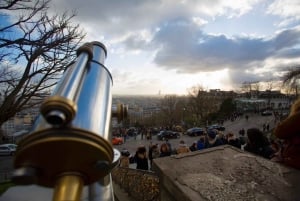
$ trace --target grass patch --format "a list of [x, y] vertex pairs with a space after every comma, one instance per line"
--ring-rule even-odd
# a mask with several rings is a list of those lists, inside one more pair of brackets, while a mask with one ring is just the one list
[[0, 183], [0, 195], [1, 195], [9, 188], [13, 186], [14, 186], [16, 185], [12, 182], [2, 182], [4, 183]]

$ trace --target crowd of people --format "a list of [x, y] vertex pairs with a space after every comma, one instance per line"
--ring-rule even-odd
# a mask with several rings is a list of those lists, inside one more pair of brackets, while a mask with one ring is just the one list
[[[238, 148], [243, 148], [241, 147], [246, 145], [240, 142], [246, 142], [244, 139], [243, 141], [238, 138], [237, 139], [233, 133], [229, 133], [225, 136], [222, 131], [213, 130], [209, 130], [200, 136], [198, 140], [193, 142], [191, 145], [187, 145], [182, 139], [176, 147], [172, 147], [168, 140], [159, 145], [160, 144], [152, 144], [151, 140], [147, 151], [146, 146], [142, 145], [138, 147], [135, 154], [130, 159], [130, 153], [125, 149], [121, 151], [121, 160], [120, 167], [129, 167], [130, 162], [136, 163], [136, 169], [148, 170], [152, 168], [153, 159], [161, 157], [171, 156], [170, 155], [186, 153], [213, 147], [222, 145], [229, 144]], [[244, 147], [247, 149], [248, 146]], [[149, 164], [147, 163], [149, 159]], [[240, 137], [243, 139], [243, 136]]]
[[125, 154], [126, 150], [122, 151], [121, 161], [120, 166], [128, 168], [130, 163], [136, 163], [136, 169], [151, 170], [153, 161], [156, 158], [169, 156], [175, 154], [181, 154], [218, 146], [228, 144], [237, 148], [271, 160], [275, 162], [278, 162], [300, 170], [300, 127], [297, 125], [300, 121], [300, 99], [293, 104], [293, 105], [289, 116], [284, 120], [278, 123], [273, 131], [273, 139], [267, 138], [263, 131], [258, 128], [241, 129], [238, 136], [230, 132], [224, 135], [224, 132], [212, 129], [208, 130], [199, 136], [198, 140], [193, 142], [191, 145], [187, 145], [182, 139], [176, 147], [172, 147], [168, 140], [159, 145], [160, 144], [152, 144], [151, 140], [147, 151], [146, 146], [142, 145], [138, 147], [135, 154], [130, 159], [130, 154]]
[[[156, 158], [170, 156], [172, 153], [172, 148], [170, 143], [167, 140], [159, 146], [158, 144], [152, 144], [152, 142], [150, 142], [148, 149], [148, 153], [146, 147], [147, 146], [141, 145], [138, 147], [134, 156], [131, 156], [128, 150], [124, 149], [121, 152], [120, 166], [123, 167], [129, 167], [130, 162], [131, 163], [136, 163], [136, 169], [147, 170], [152, 169], [153, 158], [154, 159]], [[148, 162], [149, 159], [149, 164]]]

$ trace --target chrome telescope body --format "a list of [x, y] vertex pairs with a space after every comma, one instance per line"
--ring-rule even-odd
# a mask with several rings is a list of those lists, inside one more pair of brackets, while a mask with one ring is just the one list
[[116, 116], [120, 120], [126, 116], [126, 108], [121, 105], [112, 107], [112, 97], [111, 93], [112, 83], [112, 78], [110, 73], [104, 64], [107, 53], [105, 46], [99, 42], [92, 42], [85, 44], [78, 49], [76, 63], [71, 64], [57, 86], [52, 96], [45, 100], [40, 109], [41, 113], [35, 123], [30, 135], [20, 142], [14, 161], [15, 171], [13, 177], [13, 181], [18, 184], [37, 184], [42, 186], [54, 188], [53, 200], [57, 201], [62, 200], [82, 200], [82, 190], [88, 188], [88, 200], [114, 200], [110, 173], [115, 166], [119, 163], [120, 153], [112, 147], [111, 142], [110, 130], [111, 118]]

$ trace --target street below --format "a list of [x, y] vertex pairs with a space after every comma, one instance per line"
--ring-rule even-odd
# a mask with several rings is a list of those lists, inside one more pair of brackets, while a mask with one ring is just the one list
[[[250, 114], [248, 121], [244, 117], [240, 117], [234, 121], [225, 121], [223, 125], [224, 125], [226, 129], [224, 132], [225, 136], [229, 132], [233, 133], [237, 136], [240, 129], [244, 128], [246, 130], [254, 127], [258, 128], [262, 130], [263, 124], [268, 123], [270, 126], [270, 131], [275, 125], [273, 116], [262, 116], [259, 114]], [[152, 140], [147, 140], [145, 136], [141, 140], [141, 135], [138, 135], [136, 138], [132, 137], [128, 137], [125, 143], [120, 145], [115, 145], [114, 148], [120, 151], [126, 149], [133, 155], [134, 155], [138, 146], [142, 145], [146, 146], [148, 152], [148, 150], [150, 143], [160, 145], [165, 141], [158, 140], [156, 135], [152, 136]], [[13, 156], [0, 156], [0, 182], [8, 178], [13, 170]], [[180, 140], [183, 140], [189, 147], [194, 141], [198, 141], [199, 137], [193, 137], [182, 134], [181, 133], [181, 137], [176, 139], [170, 139], [169, 141], [172, 146], [172, 150], [178, 146]], [[135, 166], [130, 166], [133, 167]]]
[[[248, 128], [259, 128], [261, 131], [263, 128], [263, 124], [269, 124], [271, 130], [274, 128], [275, 124], [274, 117], [273, 115], [269, 116], [263, 116], [259, 114], [248, 114], [249, 117], [248, 120], [243, 116], [239, 117], [235, 120], [233, 121], [229, 120], [225, 121], [223, 125], [226, 129], [223, 133], [226, 135], [227, 133], [232, 132], [237, 137], [239, 136], [239, 132], [243, 127], [244, 128], [246, 132]], [[147, 150], [148, 150], [150, 143], [159, 145], [163, 143], [164, 143], [164, 141], [158, 140], [156, 135], [153, 135], [151, 140], [147, 140], [145, 136], [143, 136], [143, 140], [141, 135], [140, 134], [135, 137], [137, 138], [131, 137], [127, 137], [127, 138], [124, 144], [118, 145], [114, 145], [114, 148], [119, 149], [117, 150], [122, 151], [122, 149], [126, 149], [133, 155], [135, 154], [137, 147], [142, 145], [146, 146]], [[181, 133], [181, 137], [176, 139], [170, 139], [169, 141], [170, 145], [171, 143], [172, 149], [176, 148], [181, 140], [183, 140], [188, 146], [192, 145], [192, 143], [196, 141], [200, 138], [196, 136], [189, 136], [182, 134]]]

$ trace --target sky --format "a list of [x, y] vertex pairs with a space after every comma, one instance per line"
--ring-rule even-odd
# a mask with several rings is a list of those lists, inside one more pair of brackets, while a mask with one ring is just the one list
[[100, 41], [107, 47], [108, 53], [105, 65], [111, 72], [113, 79], [113, 86], [112, 93], [118, 95], [126, 95], [187, 94], [189, 89], [194, 86], [201, 86], [205, 89], [235, 90], [240, 88], [242, 83], [246, 82], [267, 81], [276, 81], [292, 66], [299, 64], [300, 60], [300, 0], [294, 0], [160, 0], [53, 0], [49, 12], [60, 13], [67, 11], [76, 11], [74, 23], [78, 23], [86, 33], [85, 42], [94, 41]]

